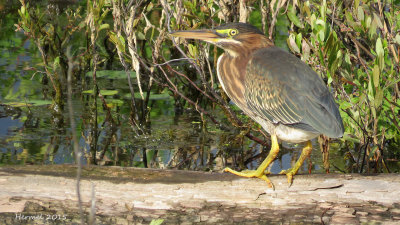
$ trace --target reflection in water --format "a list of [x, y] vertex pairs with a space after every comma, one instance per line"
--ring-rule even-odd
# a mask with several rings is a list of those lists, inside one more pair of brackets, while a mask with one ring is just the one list
[[[120, 121], [118, 125], [107, 120], [105, 113], [100, 106], [97, 126], [98, 130], [96, 134], [91, 124], [92, 113], [85, 108], [86, 103], [76, 100], [74, 104], [76, 121], [79, 123], [80, 145], [85, 151], [84, 162], [88, 164], [146, 167], [151, 168], [164, 168], [194, 170], [208, 170], [219, 171], [229, 164], [233, 163], [243, 168], [255, 168], [267, 153], [259, 144], [243, 139], [243, 146], [235, 140], [235, 131], [230, 132], [218, 130], [211, 124], [204, 130], [198, 116], [192, 116], [190, 112], [186, 112], [179, 116], [175, 116], [169, 111], [162, 110], [151, 116], [151, 128], [148, 134], [138, 136], [131, 128], [128, 121], [122, 114], [116, 113], [114, 120]], [[7, 120], [14, 123], [6, 123], [4, 117], [1, 121], [2, 127], [8, 126], [7, 133], [2, 132], [0, 137], [2, 141], [0, 145], [1, 153], [1, 164], [57, 164], [74, 163], [71, 146], [71, 138], [65, 128], [69, 124], [64, 124], [60, 118], [55, 119], [54, 114], [45, 106], [40, 106], [27, 111], [22, 110], [21, 119], [12, 120], [10, 116], [16, 113], [11, 110], [9, 115], [3, 113]], [[283, 169], [287, 169], [294, 162], [302, 146], [291, 148], [285, 146], [279, 159], [272, 165], [271, 172], [276, 173]], [[174, 111], [172, 101], [158, 100], [157, 105]], [[99, 135], [96, 147], [97, 151], [93, 151], [91, 147], [95, 134]], [[313, 158], [314, 161], [320, 161], [320, 158]]]

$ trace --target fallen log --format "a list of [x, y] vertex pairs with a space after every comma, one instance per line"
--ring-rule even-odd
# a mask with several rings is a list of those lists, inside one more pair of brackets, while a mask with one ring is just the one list
[[[82, 168], [81, 191], [86, 222], [93, 202], [95, 202], [95, 224], [148, 224], [155, 219], [163, 219], [165, 224], [183, 224], [204, 223], [231, 224], [235, 223], [248, 224], [294, 223], [298, 222], [332, 224], [350, 224], [378, 222], [400, 223], [400, 176], [396, 174], [374, 174], [370, 175], [348, 174], [325, 174], [297, 175], [292, 186], [288, 187], [285, 175], [269, 175], [275, 186], [275, 190], [269, 189], [264, 181], [257, 179], [247, 179], [224, 173], [131, 168], [86, 166]], [[80, 222], [76, 190], [75, 165], [46, 165], [44, 166], [6, 166], [0, 168], [0, 224], [67, 224]], [[94, 188], [94, 199], [92, 195], [92, 184]]]

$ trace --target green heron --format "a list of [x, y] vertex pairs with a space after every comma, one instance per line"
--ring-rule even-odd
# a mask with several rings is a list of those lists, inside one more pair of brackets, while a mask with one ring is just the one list
[[334, 99], [324, 82], [317, 73], [297, 57], [275, 46], [262, 32], [252, 25], [241, 23], [229, 23], [210, 30], [200, 30], [178, 31], [171, 33], [173, 36], [185, 38], [202, 40], [222, 48], [225, 52], [218, 58], [217, 69], [217, 74], [222, 87], [231, 100], [250, 117], [262, 126], [271, 136], [271, 149], [267, 157], [256, 170], [246, 170], [239, 172], [226, 167], [224, 171], [245, 177], [256, 177], [265, 180], [271, 188], [272, 184], [267, 177], [265, 170], [275, 159], [279, 151], [278, 139], [292, 143], [306, 143], [296, 164], [290, 169], [281, 171], [280, 174], [286, 174], [290, 186], [293, 178], [305, 160], [311, 153], [312, 145], [310, 140], [322, 134], [332, 138], [342, 137], [344, 129], [339, 111]]

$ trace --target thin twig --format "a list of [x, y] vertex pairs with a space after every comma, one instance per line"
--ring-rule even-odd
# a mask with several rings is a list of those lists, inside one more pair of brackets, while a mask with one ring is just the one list
[[371, 138], [367, 137], [367, 140], [365, 144], [364, 153], [362, 162], [361, 167], [359, 173], [362, 173], [363, 171], [363, 169], [366, 157], [368, 145], [369, 145], [370, 139]]
[[172, 59], [163, 63], [159, 64], [154, 64], [154, 66], [162, 66], [168, 64], [172, 62], [179, 61], [190, 60], [190, 58], [181, 58], [177, 59]]
[[261, 16], [262, 14], [261, 19], [262, 27], [262, 31], [265, 35], [267, 20], [267, 15], [268, 15], [267, 11], [268, 7], [264, 6], [264, 0], [261, 0], [260, 2], [260, 6]]
[[204, 95], [212, 101], [215, 102], [215, 99], [208, 95], [205, 91], [201, 89], [190, 79], [184, 74], [179, 72], [175, 70], [171, 67], [168, 68], [177, 74], [183, 77], [194, 87]]
[[281, 8], [286, 2], [286, 0], [283, 0], [284, 1], [282, 4], [282, 0], [280, 0], [279, 0], [276, 6], [276, 10], [274, 11], [273, 9], [275, 1], [272, 1], [270, 4], [271, 12], [273, 12], [273, 15], [271, 24], [269, 28], [269, 39], [272, 40], [273, 40], [273, 34], [275, 27], [275, 25], [277, 21], [277, 17], [278, 13]]
[[105, 108], [106, 114], [106, 121], [109, 120], [111, 120], [109, 121], [113, 124], [115, 124], [115, 122], [113, 118], [112, 117], [111, 111], [109, 107], [108, 107], [104, 97], [103, 95], [99, 93], [99, 95], [98, 95], [102, 102], [103, 106], [104, 110]]
[[72, 135], [74, 153], [75, 155], [75, 160], [77, 165], [76, 186], [77, 195], [79, 208], [79, 212], [81, 220], [81, 224], [85, 224], [83, 210], [82, 205], [82, 201], [80, 191], [80, 183], [82, 168], [81, 170], [82, 165], [81, 160], [82, 153], [79, 149], [78, 141], [76, 133], [76, 126], [75, 121], [73, 115], [74, 115], [74, 111], [72, 101], [72, 72], [75, 65], [74, 61], [72, 59], [70, 49], [71, 51], [71, 47], [69, 46], [66, 53], [68, 60], [67, 87], [68, 85], [68, 104], [70, 123]]

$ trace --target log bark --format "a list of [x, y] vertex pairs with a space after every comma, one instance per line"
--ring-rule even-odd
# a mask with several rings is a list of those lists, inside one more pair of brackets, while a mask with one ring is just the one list
[[[96, 202], [95, 209], [96, 213], [95, 220], [96, 224], [148, 224], [154, 219], [164, 219], [163, 224], [235, 224], [284, 224], [301, 222], [323, 224], [353, 224], [377, 222], [392, 224], [400, 223], [400, 176], [396, 174], [375, 174], [369, 175], [347, 174], [328, 174], [296, 175], [292, 187], [287, 186], [286, 176], [274, 175], [269, 176], [275, 186], [275, 190], [269, 189], [264, 181], [257, 179], [247, 179], [224, 173], [109, 167], [83, 167], [81, 185], [81, 192], [87, 222], [92, 199]], [[76, 167], [69, 165], [47, 165], [45, 166], [8, 166], [0, 168], [0, 224], [67, 224], [80, 223], [75, 186]], [[92, 198], [92, 183], [95, 187], [95, 199]]]

